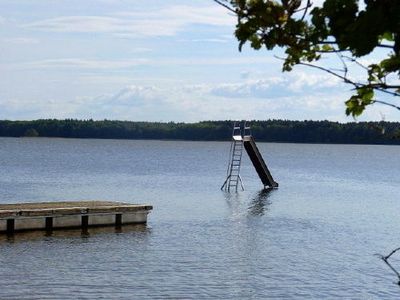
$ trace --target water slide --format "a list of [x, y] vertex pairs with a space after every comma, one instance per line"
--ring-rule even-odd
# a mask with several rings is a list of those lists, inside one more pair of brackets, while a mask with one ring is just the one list
[[243, 137], [243, 143], [246, 150], [261, 180], [265, 187], [271, 187], [275, 188], [278, 187], [278, 183], [274, 181], [273, 177], [268, 169], [260, 152], [259, 151], [254, 139], [252, 135], [247, 135]]

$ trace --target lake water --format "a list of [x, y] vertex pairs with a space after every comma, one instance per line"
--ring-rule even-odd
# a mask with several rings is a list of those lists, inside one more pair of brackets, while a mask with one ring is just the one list
[[194, 142], [154, 141], [0, 138], [0, 203], [69, 200], [113, 200], [154, 205], [146, 226], [128, 226], [117, 232], [114, 228], [92, 229], [86, 233], [76, 230], [56, 232], [49, 236], [42, 232], [17, 234], [13, 237], [0, 236], [0, 299], [241, 299], [399, 299], [400, 292], [394, 275], [374, 253], [386, 254], [400, 245], [400, 197], [400, 146], [278, 144], [258, 143], [259, 147], [275, 179], [281, 185], [277, 191], [265, 192], [248, 158], [243, 161], [242, 176], [247, 191], [235, 193], [221, 192], [220, 188], [225, 178], [230, 144], [226, 142]]

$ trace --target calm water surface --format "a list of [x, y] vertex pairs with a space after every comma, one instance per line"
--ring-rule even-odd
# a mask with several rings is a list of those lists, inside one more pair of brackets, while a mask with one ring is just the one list
[[242, 175], [247, 191], [231, 194], [220, 191], [225, 175], [230, 143], [218, 142], [129, 141], [112, 140], [28, 139], [0, 138], [0, 203], [98, 199], [154, 204], [154, 211], [150, 214], [147, 226], [128, 226], [117, 232], [114, 228], [92, 229], [85, 233], [75, 230], [55, 233], [47, 236], [43, 233], [18, 234], [13, 237], [0, 236], [0, 299], [204, 299], [399, 299], [400, 290], [391, 271], [373, 254], [386, 253], [400, 245], [400, 198], [400, 146], [305, 145], [299, 144], [258, 144], [280, 188], [271, 192], [262, 191], [258, 177], [247, 158], [243, 163]]

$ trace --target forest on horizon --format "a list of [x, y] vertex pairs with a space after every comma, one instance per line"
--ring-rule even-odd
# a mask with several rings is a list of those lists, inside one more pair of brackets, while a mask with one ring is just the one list
[[[66, 119], [62, 120], [52, 119], [41, 119], [29, 121], [20, 121], [0, 120], [0, 137], [49, 137], [72, 138], [121, 139], [147, 139], [170, 140], [213, 141], [225, 141], [231, 139], [233, 121], [228, 120], [222, 121], [205, 121], [194, 123], [157, 122], [143, 122], [108, 120], [86, 120]], [[400, 122], [357, 122], [343, 123], [327, 121], [323, 121], [256, 120], [247, 122], [251, 127], [252, 134], [257, 141], [270, 142], [315, 143], [356, 144], [375, 144], [400, 145]]]

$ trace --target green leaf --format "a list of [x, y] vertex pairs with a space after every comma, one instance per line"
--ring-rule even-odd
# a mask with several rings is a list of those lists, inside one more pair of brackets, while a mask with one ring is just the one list
[[361, 115], [365, 108], [365, 105], [362, 105], [361, 102], [357, 96], [352, 96], [350, 99], [345, 102], [346, 107], [346, 111], [345, 111], [347, 116], [351, 115], [354, 117]]
[[381, 39], [384, 39], [388, 41], [394, 41], [394, 36], [392, 32], [385, 32], [381, 37]]
[[346, 115], [351, 115], [354, 117], [356, 117], [362, 114], [366, 107], [366, 106], [370, 105], [374, 103], [373, 99], [374, 95], [374, 91], [372, 88], [364, 86], [356, 89], [356, 94], [352, 96], [351, 97], [350, 99], [345, 102], [346, 106]]
[[322, 50], [325, 51], [331, 51], [335, 49], [330, 45], [325, 44], [322, 46]]
[[366, 105], [370, 104], [374, 96], [374, 92], [372, 88], [366, 87], [360, 87], [362, 88], [357, 88], [357, 93], [362, 102]]

